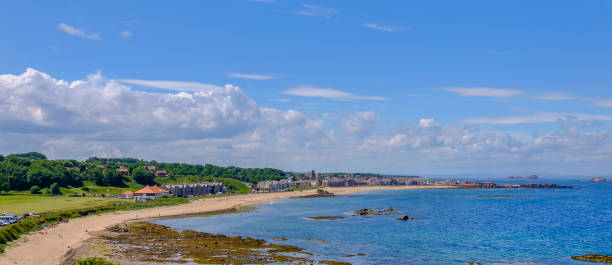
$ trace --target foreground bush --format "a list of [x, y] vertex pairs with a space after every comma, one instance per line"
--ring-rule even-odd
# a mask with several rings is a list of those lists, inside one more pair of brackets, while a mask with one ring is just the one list
[[90, 258], [82, 259], [77, 261], [77, 265], [115, 265], [115, 263], [108, 261], [102, 258], [92, 257], [94, 258]]

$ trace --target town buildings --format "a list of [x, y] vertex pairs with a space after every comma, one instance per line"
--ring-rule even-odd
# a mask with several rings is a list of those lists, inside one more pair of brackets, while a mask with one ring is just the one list
[[226, 193], [227, 189], [222, 183], [214, 182], [205, 182], [204, 183], [178, 184], [164, 185], [163, 188], [167, 190], [171, 196], [175, 196], [182, 197], [201, 196], [212, 195], [222, 193]]

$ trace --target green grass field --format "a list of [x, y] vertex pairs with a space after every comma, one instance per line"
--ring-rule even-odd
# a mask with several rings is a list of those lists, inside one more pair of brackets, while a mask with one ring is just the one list
[[57, 210], [69, 210], [97, 206], [107, 204], [118, 201], [127, 201], [125, 200], [112, 198], [90, 197], [77, 197], [55, 196], [48, 196], [11, 195], [7, 196], [0, 196], [0, 212], [5, 213], [7, 212], [15, 214], [20, 214], [32, 212], [36, 213], [47, 212]]

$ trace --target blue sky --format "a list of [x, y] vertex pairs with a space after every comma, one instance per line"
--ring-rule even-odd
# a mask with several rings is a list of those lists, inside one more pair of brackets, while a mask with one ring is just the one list
[[[156, 160], [277, 167], [290, 170], [357, 171], [378, 171], [390, 173], [445, 174], [477, 173], [502, 174], [544, 173], [554, 175], [604, 174], [612, 169], [612, 143], [612, 1], [280, 1], [229, 0], [225, 1], [184, 1], [179, 4], [153, 1], [55, 2], [15, 1], [3, 4], [0, 14], [0, 89], [7, 97], [0, 102], [0, 153], [39, 150], [53, 157], [133, 156]], [[75, 92], [82, 85], [99, 98]], [[69, 83], [81, 80], [88, 84], [61, 85], [58, 79]], [[168, 102], [178, 98], [185, 101], [169, 108]], [[109, 124], [121, 124], [122, 129], [108, 131]], [[134, 101], [148, 96], [153, 104]], [[138, 116], [150, 123], [140, 126]], [[99, 129], [87, 131], [84, 126]]]

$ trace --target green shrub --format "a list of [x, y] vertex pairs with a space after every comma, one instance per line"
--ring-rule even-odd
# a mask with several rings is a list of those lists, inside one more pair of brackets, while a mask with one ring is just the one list
[[57, 183], [54, 183], [50, 185], [49, 189], [49, 193], [52, 194], [56, 195], [61, 194], [59, 186]]
[[102, 258], [94, 257], [93, 258], [89, 258], [83, 259], [77, 261], [77, 265], [114, 265], [115, 263], [108, 261]]
[[30, 193], [33, 194], [39, 194], [41, 193], [40, 189], [41, 190], [39, 186], [32, 186], [30, 189]]

